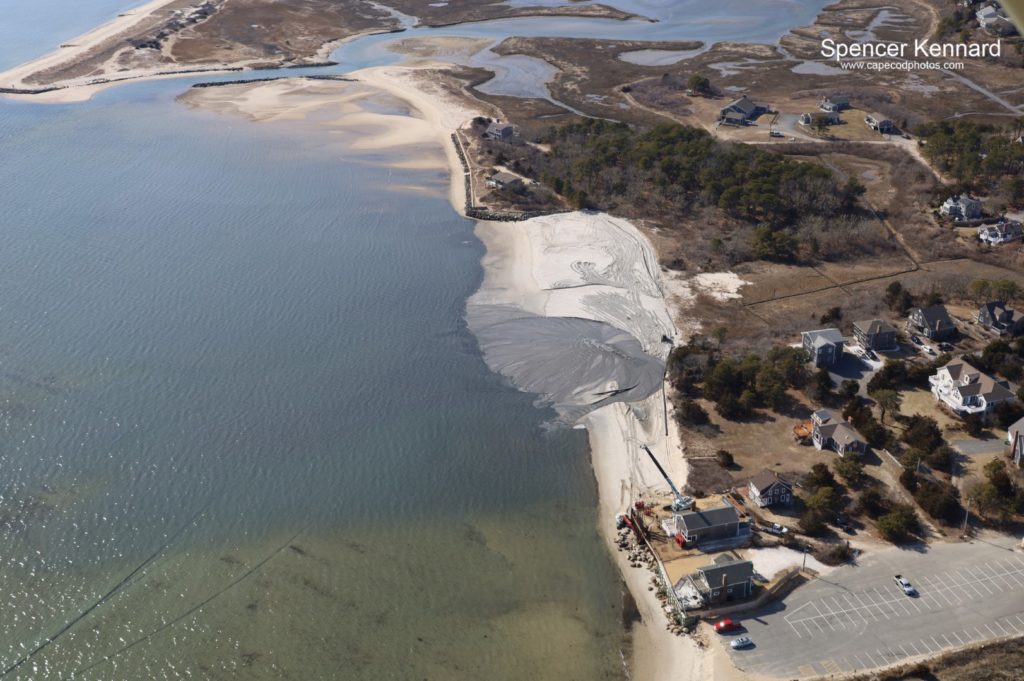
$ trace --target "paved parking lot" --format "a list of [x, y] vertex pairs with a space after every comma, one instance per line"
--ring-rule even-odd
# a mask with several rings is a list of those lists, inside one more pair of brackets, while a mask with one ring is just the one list
[[[797, 678], [870, 669], [967, 645], [974, 642], [1024, 634], [1024, 555], [1014, 550], [1013, 539], [994, 543], [942, 544], [921, 552], [892, 549], [867, 557], [860, 566], [844, 567], [795, 591], [783, 603], [777, 603], [741, 621], [755, 646], [745, 651], [730, 651], [733, 660], [742, 670], [776, 677]], [[892, 578], [898, 572], [911, 581], [919, 592], [915, 598], [905, 595]]]

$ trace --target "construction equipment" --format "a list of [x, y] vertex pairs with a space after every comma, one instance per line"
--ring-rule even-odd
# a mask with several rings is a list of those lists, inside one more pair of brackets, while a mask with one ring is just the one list
[[692, 508], [695, 502], [694, 498], [682, 495], [654, 455], [648, 446], [646, 444], [642, 445], [656, 467], [668, 484], [673, 494], [674, 499], [671, 505], [673, 510], [677, 512], [684, 511]]

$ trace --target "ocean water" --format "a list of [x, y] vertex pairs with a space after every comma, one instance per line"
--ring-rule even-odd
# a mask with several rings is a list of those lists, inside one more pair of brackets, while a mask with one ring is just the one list
[[283, 125], [262, 125], [189, 110], [173, 101], [183, 85], [165, 81], [109, 90], [87, 104], [64, 107], [0, 102], [0, 288], [0, 466], [5, 471], [0, 487], [0, 601], [9, 615], [0, 624], [0, 666], [11, 679], [267, 678], [339, 679], [620, 678], [619, 583], [594, 527], [595, 490], [583, 432], [546, 426], [553, 416], [487, 370], [463, 321], [465, 301], [480, 283], [482, 246], [445, 200], [447, 177], [440, 172], [390, 170], [380, 156], [358, 157], [319, 133]]
[[[390, 169], [387, 154], [356, 155], [338, 140], [296, 125], [255, 123], [186, 109], [174, 100], [194, 79], [122, 85], [84, 104], [48, 106], [0, 100], [0, 539], [0, 679], [515, 679], [595, 681], [624, 678], [620, 582], [595, 531], [596, 492], [583, 432], [550, 425], [555, 415], [487, 370], [464, 321], [465, 301], [480, 284], [482, 246], [446, 201], [447, 176], [439, 172]], [[663, 23], [514, 20], [447, 29], [446, 35], [556, 34], [654, 38], [737, 35], [753, 24], [767, 37], [786, 22], [800, 23], [824, 2], [766, 2], [729, 17], [727, 3], [678, 18], [676, 3], [636, 0], [637, 9], [661, 12]], [[41, 53], [132, 4], [105, 0], [83, 8], [64, 0], [17, 1], [0, 28], [0, 68]], [[395, 60], [384, 35], [343, 47], [339, 70]]]

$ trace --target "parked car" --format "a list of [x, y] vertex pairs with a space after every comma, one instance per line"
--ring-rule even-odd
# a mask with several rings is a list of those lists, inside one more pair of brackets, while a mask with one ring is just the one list
[[750, 638], [745, 636], [742, 636], [735, 639], [730, 642], [730, 646], [734, 649], [740, 649], [748, 647], [753, 644]]
[[925, 346], [924, 349], [929, 355], [935, 356], [936, 354], [935, 350], [930, 346]]
[[770, 137], [777, 138], [783, 138], [784, 134], [782, 132], [773, 130], [769, 132]]
[[839, 528], [843, 530], [849, 534], [854, 534], [854, 529], [852, 523], [846, 518], [842, 516], [837, 516], [834, 520], [834, 525]]
[[912, 596], [917, 594], [916, 590], [909, 580], [905, 579], [902, 575], [898, 574], [894, 576], [894, 580], [907, 596]]
[[919, 346], [923, 344], [921, 340], [915, 333], [910, 336], [910, 340], [915, 344]]
[[945, 352], [952, 352], [954, 349], [954, 345], [944, 341], [939, 343], [939, 347], [940, 351]]
[[723, 618], [714, 625], [714, 628], [717, 633], [722, 634], [739, 630], [743, 628], [739, 624], [728, 618]]

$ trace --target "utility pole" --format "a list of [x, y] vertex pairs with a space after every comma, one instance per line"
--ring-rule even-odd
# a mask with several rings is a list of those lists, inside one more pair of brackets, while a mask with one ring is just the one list
[[805, 546], [803, 550], [803, 557], [802, 569], [803, 571], [806, 567], [806, 560], [807, 554], [809, 550], [808, 547]]
[[969, 517], [970, 498], [968, 499], [965, 508], [965, 516], [962, 534], [965, 538], [967, 534], [967, 529]]

